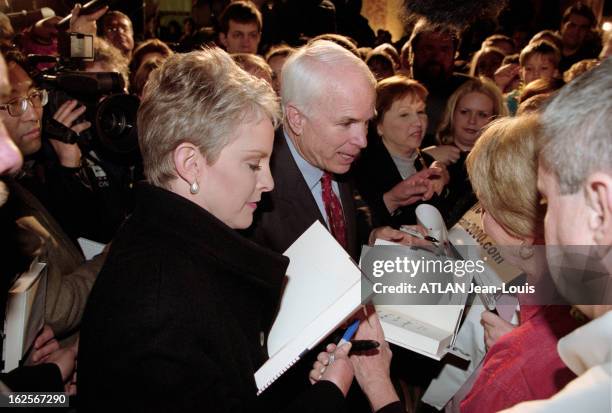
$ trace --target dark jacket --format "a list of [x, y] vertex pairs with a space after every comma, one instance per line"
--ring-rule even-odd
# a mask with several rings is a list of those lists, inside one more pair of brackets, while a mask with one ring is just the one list
[[[277, 252], [283, 252], [306, 230], [318, 219], [326, 227], [325, 221], [307, 184], [292, 155], [284, 137], [282, 127], [276, 133], [270, 167], [275, 184], [274, 190], [263, 195], [261, 205], [257, 212], [254, 224], [248, 232], [249, 237], [261, 245], [265, 246]], [[340, 198], [346, 223], [347, 243], [347, 252], [354, 258], [358, 258], [361, 248], [357, 227], [357, 213], [353, 193], [353, 188], [346, 173], [344, 176], [335, 176], [339, 186]]]
[[[381, 138], [370, 133], [368, 140], [368, 146], [362, 151], [361, 156], [355, 164], [353, 170], [356, 185], [359, 193], [371, 211], [374, 226], [390, 225], [396, 228], [403, 224], [411, 225], [416, 223], [415, 209], [421, 202], [399, 208], [391, 216], [383, 200], [383, 195], [401, 182], [402, 178], [390, 154], [384, 145]], [[433, 198], [425, 202], [440, 207], [440, 198], [434, 194]], [[429, 155], [422, 153], [425, 164], [429, 165], [435, 160]], [[417, 158], [414, 165], [417, 171], [422, 170], [423, 167]]]
[[469, 152], [462, 152], [459, 159], [454, 163], [448, 166], [450, 180], [448, 185], [449, 191], [448, 195], [445, 200], [443, 211], [443, 216], [449, 229], [458, 222], [471, 207], [476, 204], [477, 200], [472, 187], [466, 168], [465, 162]]
[[[106, 263], [94, 286], [84, 315], [78, 361], [78, 387], [83, 411], [169, 411], [174, 412], [207, 411], [224, 412], [265, 411], [256, 395], [254, 372], [267, 358], [266, 341], [278, 303], [288, 259], [252, 243], [191, 201], [163, 189], [143, 184], [137, 206], [112, 243]], [[336, 411], [344, 402], [340, 391], [328, 382], [313, 387], [306, 402], [300, 404], [301, 410]]]

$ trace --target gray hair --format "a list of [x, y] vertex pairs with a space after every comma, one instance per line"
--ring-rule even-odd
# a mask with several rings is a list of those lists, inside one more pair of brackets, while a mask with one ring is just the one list
[[138, 136], [147, 180], [154, 185], [166, 188], [170, 181], [176, 178], [172, 152], [182, 143], [189, 142], [197, 146], [210, 165], [216, 161], [222, 149], [232, 141], [238, 128], [244, 123], [269, 118], [275, 127], [279, 124], [280, 116], [278, 98], [268, 83], [249, 74], [240, 68], [225, 51], [217, 48], [210, 48], [183, 54], [175, 54], [169, 57], [159, 69], [154, 70], [144, 89], [142, 102], [138, 111]]
[[548, 105], [541, 118], [544, 136], [544, 141], [540, 154], [541, 165], [557, 177], [562, 195], [576, 193], [591, 173], [598, 171], [612, 172], [612, 58], [608, 58], [597, 67], [577, 78], [560, 90], [558, 94]]
[[374, 90], [376, 81], [370, 70], [364, 62], [349, 51], [335, 43], [325, 40], [317, 40], [297, 50], [290, 56], [283, 67], [281, 78], [281, 98], [283, 109], [290, 103], [307, 113], [311, 111], [311, 105], [316, 103], [330, 86], [331, 78], [337, 79], [349, 72], [355, 72], [362, 73], [365, 79], [371, 83]]

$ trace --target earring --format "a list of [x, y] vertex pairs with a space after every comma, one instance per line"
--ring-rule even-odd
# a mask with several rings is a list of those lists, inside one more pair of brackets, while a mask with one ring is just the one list
[[190, 193], [194, 195], [198, 193], [200, 188], [199, 189], [199, 184], [195, 180], [190, 186]]
[[535, 247], [531, 246], [522, 245], [519, 250], [519, 255], [522, 259], [526, 260], [530, 258], [534, 255], [534, 248]]

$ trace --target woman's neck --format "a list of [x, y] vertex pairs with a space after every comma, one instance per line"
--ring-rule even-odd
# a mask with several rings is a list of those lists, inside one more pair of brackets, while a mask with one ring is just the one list
[[470, 152], [473, 147], [473, 145], [466, 145], [462, 143], [455, 140], [453, 144], [463, 152]]
[[391, 155], [400, 158], [408, 160], [415, 154], [416, 148], [399, 148], [386, 140], [385, 140], [383, 136], [382, 140], [384, 145]]

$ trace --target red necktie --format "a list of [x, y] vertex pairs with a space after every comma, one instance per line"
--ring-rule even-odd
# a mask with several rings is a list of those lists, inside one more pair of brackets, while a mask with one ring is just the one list
[[322, 196], [328, 220], [330, 231], [331, 233], [342, 246], [346, 249], [347, 245], [345, 224], [343, 212], [341, 204], [338, 198], [332, 189], [332, 179], [331, 175], [326, 171], [321, 179], [322, 189]]

